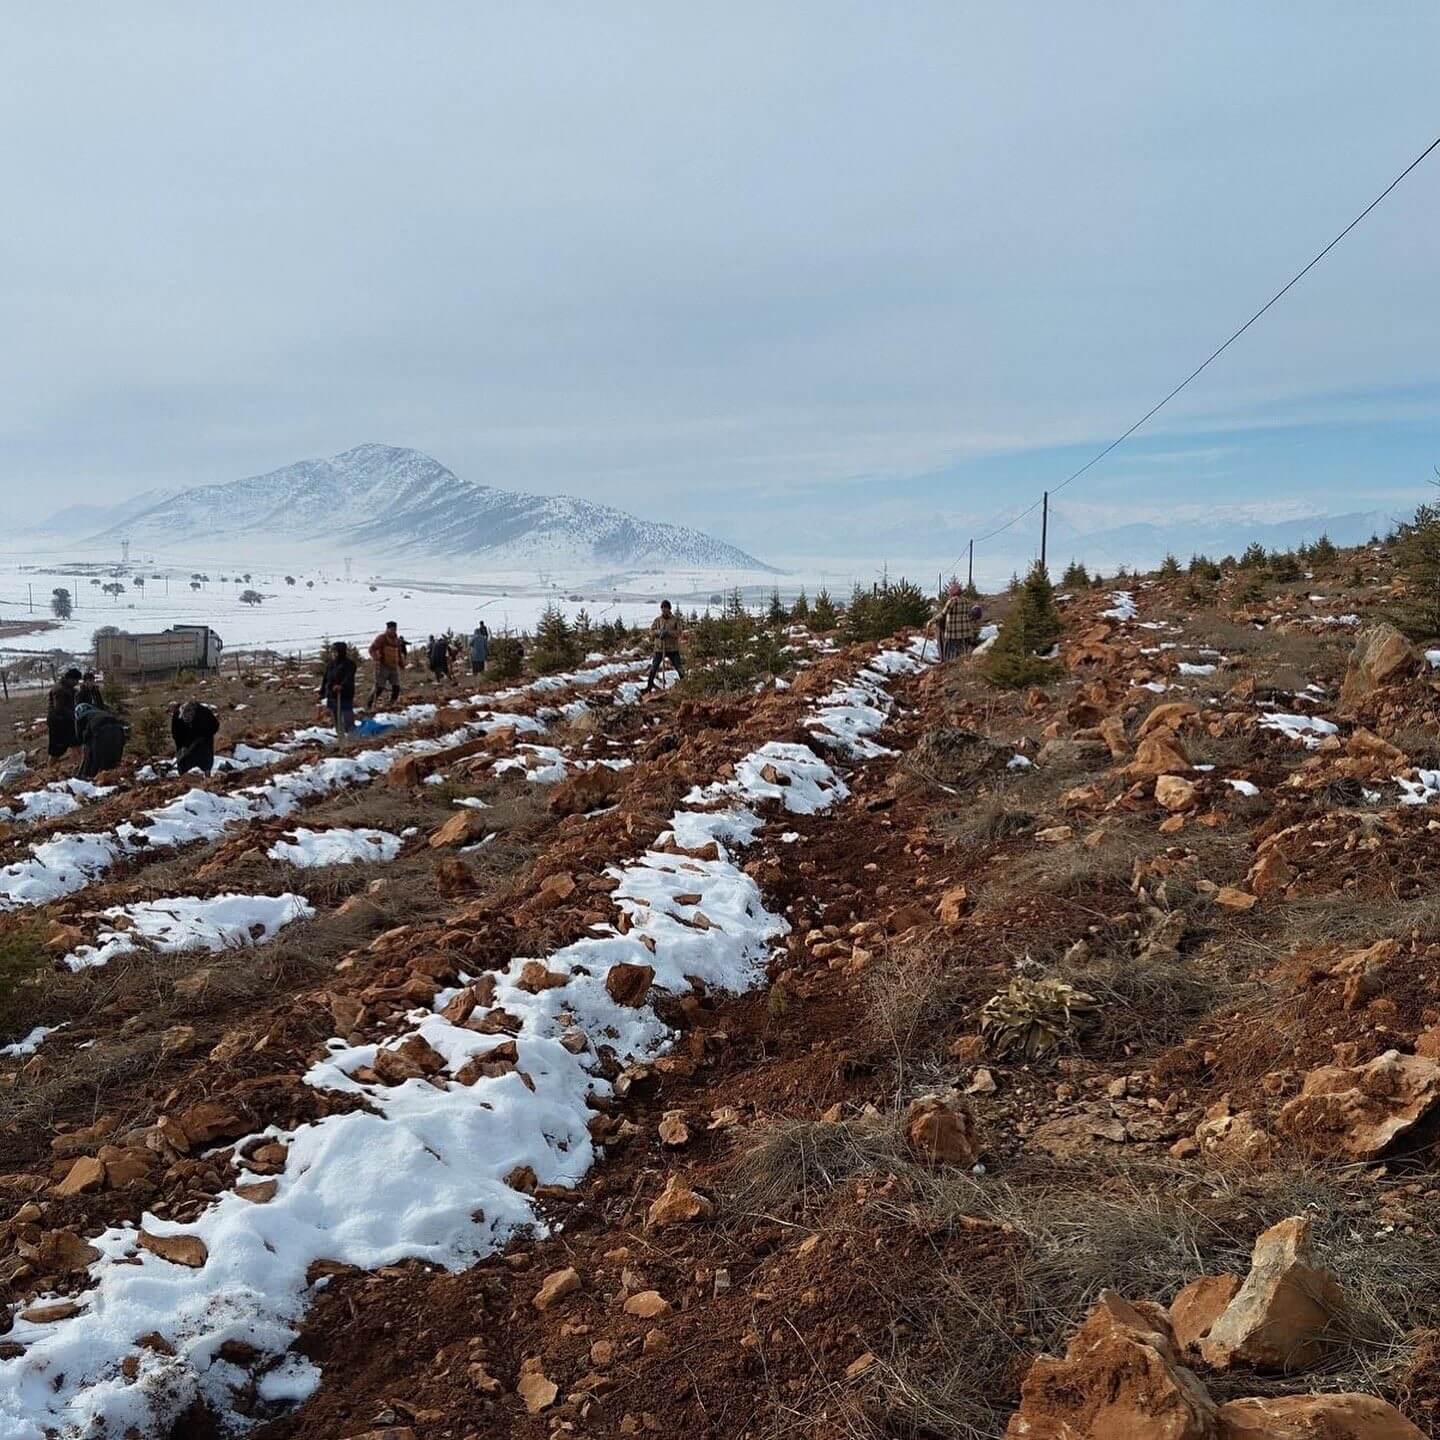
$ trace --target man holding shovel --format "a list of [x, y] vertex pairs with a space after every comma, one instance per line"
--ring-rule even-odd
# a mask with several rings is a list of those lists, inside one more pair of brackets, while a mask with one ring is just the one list
[[659, 614], [652, 622], [653, 656], [645, 693], [652, 692], [663, 664], [667, 661], [672, 665], [678, 677], [683, 679], [684, 672], [680, 649], [682, 629], [679, 617], [673, 614], [670, 600], [662, 600]]

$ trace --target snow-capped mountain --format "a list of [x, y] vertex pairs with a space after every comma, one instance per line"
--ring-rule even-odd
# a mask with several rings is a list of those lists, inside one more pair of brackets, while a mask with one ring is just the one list
[[431, 457], [413, 449], [367, 443], [333, 457], [304, 460], [261, 476], [182, 490], [137, 513], [106, 515], [90, 536], [93, 542], [115, 542], [125, 537], [144, 550], [190, 550], [218, 538], [310, 549], [408, 559], [471, 557], [498, 568], [595, 566], [634, 570], [686, 567], [756, 570], [770, 568], [737, 547], [690, 528], [641, 519], [617, 509], [568, 496], [538, 496], [465, 481]]

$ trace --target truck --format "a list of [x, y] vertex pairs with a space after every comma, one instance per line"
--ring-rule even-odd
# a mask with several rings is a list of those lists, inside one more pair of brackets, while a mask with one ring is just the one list
[[117, 632], [96, 636], [96, 668], [110, 677], [138, 680], [174, 675], [185, 669], [197, 671], [218, 670], [223, 646], [220, 636], [207, 625], [179, 624], [161, 632], [141, 633]]

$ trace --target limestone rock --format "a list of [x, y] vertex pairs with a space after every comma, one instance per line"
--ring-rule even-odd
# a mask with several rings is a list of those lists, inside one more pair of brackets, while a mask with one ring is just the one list
[[1281, 894], [1296, 877], [1297, 872], [1275, 848], [1264, 853], [1256, 862], [1246, 876], [1246, 887], [1261, 899]]
[[543, 962], [538, 960], [530, 960], [525, 962], [515, 983], [518, 989], [533, 994], [537, 994], [545, 990], [563, 987], [569, 983], [570, 976], [564, 972], [549, 970]]
[[575, 772], [555, 786], [551, 793], [549, 807], [551, 814], [559, 817], [587, 813], [610, 804], [614, 797], [626, 782], [626, 775], [601, 764], [590, 769]]
[[1423, 1433], [1387, 1402], [1370, 1395], [1341, 1393], [1257, 1398], [1232, 1401], [1220, 1407], [1220, 1440], [1424, 1440]]
[[553, 1405], [559, 1393], [558, 1386], [544, 1374], [540, 1357], [532, 1356], [522, 1362], [516, 1386], [516, 1391], [530, 1414], [537, 1414]]
[[1190, 766], [1189, 760], [1178, 738], [1172, 731], [1161, 728], [1143, 737], [1137, 745], [1134, 757], [1126, 768], [1125, 773], [1132, 778], [1142, 778], [1187, 770]]
[[1420, 667], [1420, 655], [1394, 626], [1384, 622], [1364, 629], [1358, 637], [1348, 663], [1340, 697], [1341, 708], [1351, 708], [1378, 688], [1395, 683], [1417, 672]]
[[606, 975], [606, 988], [608, 993], [617, 1004], [637, 1008], [643, 1005], [654, 978], [654, 968], [647, 964], [621, 962], [612, 966]]
[[1158, 1307], [1139, 1308], [1108, 1290], [1068, 1345], [1064, 1359], [1042, 1356], [1034, 1362], [1023, 1383], [1021, 1406], [1006, 1428], [1006, 1440], [1218, 1440], [1217, 1408], [1196, 1376], [1178, 1362], [1167, 1319]]
[[1201, 711], [1194, 703], [1186, 701], [1171, 701], [1155, 705], [1140, 724], [1136, 735], [1142, 740], [1157, 733], [1167, 731], [1173, 734], [1191, 719], [1199, 717]]
[[938, 1095], [913, 1100], [907, 1112], [905, 1130], [907, 1144], [916, 1157], [929, 1165], [954, 1165], [970, 1169], [979, 1161], [979, 1146], [974, 1117], [968, 1106], [959, 1101], [948, 1101]]
[[429, 846], [434, 849], [457, 847], [478, 841], [488, 830], [488, 822], [483, 813], [468, 808], [458, 811], [443, 823], [428, 839]]
[[106, 1170], [103, 1162], [94, 1157], [82, 1156], [76, 1160], [63, 1179], [51, 1188], [53, 1194], [64, 1197], [74, 1196], [101, 1189], [106, 1182]]
[[164, 1260], [190, 1268], [201, 1268], [208, 1258], [208, 1250], [205, 1244], [199, 1237], [191, 1235], [155, 1235], [142, 1230], [137, 1240], [141, 1248], [150, 1251]]
[[178, 1114], [177, 1119], [191, 1145], [204, 1145], [220, 1139], [244, 1134], [249, 1127], [246, 1121], [232, 1109], [213, 1102], [201, 1102]]
[[1156, 778], [1154, 794], [1157, 803], [1173, 814], [1191, 808], [1196, 802], [1198, 788], [1195, 783], [1173, 774], [1162, 774]]
[[1236, 912], [1244, 912], [1254, 908], [1260, 898], [1255, 894], [1229, 885], [1219, 887], [1214, 896], [1214, 903], [1221, 908]]
[[1325, 1354], [1327, 1333], [1344, 1306], [1343, 1292], [1333, 1275], [1311, 1264], [1311, 1221], [1298, 1215], [1279, 1222], [1258, 1237], [1253, 1251], [1251, 1269], [1239, 1291], [1212, 1325], [1200, 1348], [1208, 1365], [1220, 1370], [1238, 1364], [1269, 1370], [1294, 1371], [1310, 1368]]
[[1273, 1149], [1271, 1138], [1249, 1110], [1232, 1115], [1227, 1100], [1211, 1107], [1193, 1134], [1201, 1155], [1216, 1168], [1238, 1167], [1247, 1170], [1262, 1170], [1270, 1167]]
[[969, 909], [969, 897], [965, 886], [959, 885], [948, 888], [942, 893], [937, 908], [937, 916], [941, 923], [948, 925], [956, 925]]
[[580, 1277], [575, 1267], [567, 1267], [552, 1272], [546, 1276], [534, 1297], [532, 1302], [536, 1310], [544, 1312], [580, 1289]]
[[1440, 1061], [1420, 1055], [1404, 1055], [1391, 1049], [1363, 1066], [1322, 1066], [1306, 1074], [1300, 1094], [1283, 1106], [1276, 1125], [1288, 1137], [1316, 1152], [1365, 1160], [1374, 1159], [1440, 1104]]
[[548, 875], [524, 904], [523, 909], [528, 916], [547, 912], [561, 905], [575, 893], [577, 884], [573, 876], [566, 871]]
[[659, 1318], [669, 1313], [672, 1307], [659, 1292], [652, 1289], [639, 1292], [629, 1297], [623, 1307], [626, 1314], [643, 1319], [652, 1319]]
[[671, 1174], [660, 1196], [651, 1205], [647, 1213], [647, 1224], [656, 1229], [675, 1224], [688, 1223], [709, 1218], [714, 1212], [713, 1202], [684, 1184], [677, 1175]]
[[1187, 1284], [1177, 1293], [1168, 1310], [1176, 1346], [1182, 1354], [1198, 1353], [1200, 1343], [1208, 1334], [1214, 1322], [1234, 1298], [1241, 1285], [1240, 1277], [1225, 1274], [1213, 1276], [1204, 1276]]

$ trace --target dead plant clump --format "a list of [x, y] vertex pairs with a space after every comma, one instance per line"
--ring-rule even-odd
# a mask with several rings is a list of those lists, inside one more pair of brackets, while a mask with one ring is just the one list
[[975, 730], [957, 727], [939, 727], [925, 732], [904, 758], [902, 765], [907, 772], [923, 780], [949, 790], [965, 790], [979, 783], [983, 778], [1003, 771], [1012, 753], [1010, 748]]
[[862, 1015], [858, 1037], [863, 1051], [878, 1058], [892, 1058], [897, 1070], [896, 1091], [907, 1089], [907, 1071], [930, 1060], [988, 990], [983, 968], [964, 963], [939, 941], [929, 938], [912, 943], [887, 947], [864, 971]]
[[1440, 891], [1428, 890], [1415, 897], [1403, 898], [1392, 894], [1367, 896], [1342, 891], [1297, 899], [1272, 914], [1270, 930], [1277, 941], [1293, 947], [1324, 945], [1364, 945], [1389, 935], [1406, 935], [1417, 931], [1422, 941], [1440, 940]]
[[1185, 749], [1192, 765], [1211, 765], [1226, 773], [1256, 763], [1257, 758], [1252, 735], [1247, 732], [1234, 732], [1213, 736], [1207, 730], [1192, 734], [1188, 732], [1184, 738]]
[[1216, 950], [1183, 954], [1164, 952], [1151, 956], [1134, 953], [1131, 945], [1072, 963], [1062, 963], [1054, 970], [1058, 978], [1096, 997], [1096, 1022], [1084, 1048], [1093, 1054], [1128, 1055], [1182, 1039], [1197, 1021], [1223, 1007], [1234, 1007], [1246, 993], [1246, 987], [1230, 978], [1224, 956]]
[[1164, 848], [1165, 837], [1156, 836], [1153, 830], [1116, 829], [1105, 843], [1091, 847], [1075, 841], [1034, 846], [1028, 853], [1014, 857], [987, 877], [982, 896], [982, 909], [997, 914], [1010, 910], [1016, 901], [1042, 895], [1071, 899], [1082, 897], [1097, 903], [1104, 898], [1128, 889], [1135, 860]]
[[1440, 769], [1440, 731], [1433, 727], [1420, 724], [1411, 724], [1399, 728], [1385, 737], [1393, 744], [1403, 751], [1412, 764], [1423, 769]]
[[907, 1163], [897, 1116], [883, 1114], [833, 1122], [785, 1118], [757, 1130], [746, 1147], [734, 1158], [726, 1175], [727, 1214], [752, 1220], [805, 1211], [856, 1175], [883, 1173]]
[[1015, 786], [1002, 785], [979, 797], [973, 805], [946, 815], [935, 823], [935, 829], [942, 838], [962, 849], [977, 849], [1004, 841], [1034, 829], [1038, 822], [1036, 814], [1017, 801]]

